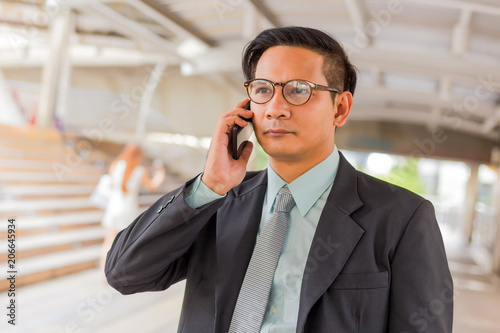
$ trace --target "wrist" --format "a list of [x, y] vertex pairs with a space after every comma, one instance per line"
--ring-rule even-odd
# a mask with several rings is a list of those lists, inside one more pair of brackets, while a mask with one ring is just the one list
[[202, 174], [201, 181], [212, 191], [220, 196], [225, 196], [228, 191], [225, 186], [220, 183], [211, 180], [210, 177], [207, 177], [206, 174]]

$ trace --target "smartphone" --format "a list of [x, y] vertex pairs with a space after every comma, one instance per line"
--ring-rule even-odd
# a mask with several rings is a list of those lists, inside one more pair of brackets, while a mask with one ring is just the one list
[[[233, 159], [239, 159], [240, 156], [245, 146], [245, 142], [249, 140], [250, 137], [253, 132], [253, 126], [251, 118], [246, 118], [240, 117], [249, 123], [244, 128], [237, 125], [233, 126], [231, 134], [229, 141], [229, 145], [228, 149]], [[245, 109], [250, 110], [250, 101], [245, 105]]]

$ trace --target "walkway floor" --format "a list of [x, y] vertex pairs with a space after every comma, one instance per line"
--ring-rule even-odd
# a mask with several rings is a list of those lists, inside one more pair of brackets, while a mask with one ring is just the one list
[[[7, 324], [6, 310], [7, 298], [6, 292], [0, 295], [0, 303], [4, 313], [1, 317], [0, 332], [9, 333], [109, 333], [119, 332], [164, 333], [176, 332], [177, 325], [183, 294], [184, 283], [180, 283], [163, 292], [146, 293], [128, 296], [122, 296], [104, 283], [97, 269], [88, 271], [25, 287], [19, 288], [17, 296], [17, 310], [16, 327]], [[500, 333], [500, 283], [497, 277], [486, 273], [471, 259], [470, 250], [458, 237], [445, 233], [445, 240], [455, 285], [455, 312], [454, 333]]]
[[[155, 292], [124, 296], [120, 294], [106, 284], [103, 280], [97, 268], [87, 271], [20, 288], [17, 294], [17, 324], [15, 328], [8, 326], [3, 313], [0, 325], [0, 333], [111, 333], [118, 332], [122, 333], [135, 332], [147, 333], [168, 332], [176, 332], [184, 288], [184, 284], [180, 283], [163, 292]], [[2, 294], [1, 305], [6, 304], [6, 295]]]
[[[452, 272], [455, 288], [454, 333], [500, 333], [500, 279], [483, 266], [477, 264], [472, 258], [472, 254], [475, 250], [468, 245], [461, 237], [444, 229], [443, 236], [446, 245], [450, 268]], [[474, 255], [475, 259], [480, 255]]]

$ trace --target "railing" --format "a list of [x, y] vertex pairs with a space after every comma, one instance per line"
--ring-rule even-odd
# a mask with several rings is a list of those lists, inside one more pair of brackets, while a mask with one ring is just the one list
[[440, 198], [436, 196], [422, 195], [431, 201], [434, 206], [437, 220], [440, 226], [446, 226], [451, 230], [455, 230], [459, 229], [463, 225], [464, 217], [464, 207], [461, 205], [454, 204]]
[[475, 216], [473, 226], [472, 243], [476, 245], [484, 248], [491, 254], [493, 254], [494, 246], [496, 240], [497, 230], [497, 215], [498, 213], [496, 209], [481, 203], [477, 203], [475, 207]]

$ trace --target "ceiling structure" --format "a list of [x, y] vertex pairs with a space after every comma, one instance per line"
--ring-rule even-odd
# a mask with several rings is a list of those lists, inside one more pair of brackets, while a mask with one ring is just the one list
[[243, 46], [264, 28], [294, 25], [314, 27], [332, 34], [342, 42], [360, 73], [351, 120], [401, 123], [422, 126], [430, 131], [442, 128], [468, 134], [495, 142], [500, 142], [500, 3], [495, 0], [241, 0], [126, 0], [119, 1], [65, 0], [21, 0], [16, 1], [0, 1], [0, 67], [42, 67], [50, 53], [49, 26], [63, 9], [69, 6], [74, 14], [74, 31], [70, 40], [70, 57], [73, 66], [132, 66], [167, 63], [171, 66], [179, 66], [184, 75], [206, 75], [225, 83], [228, 88], [241, 90], [242, 79], [240, 59]]

